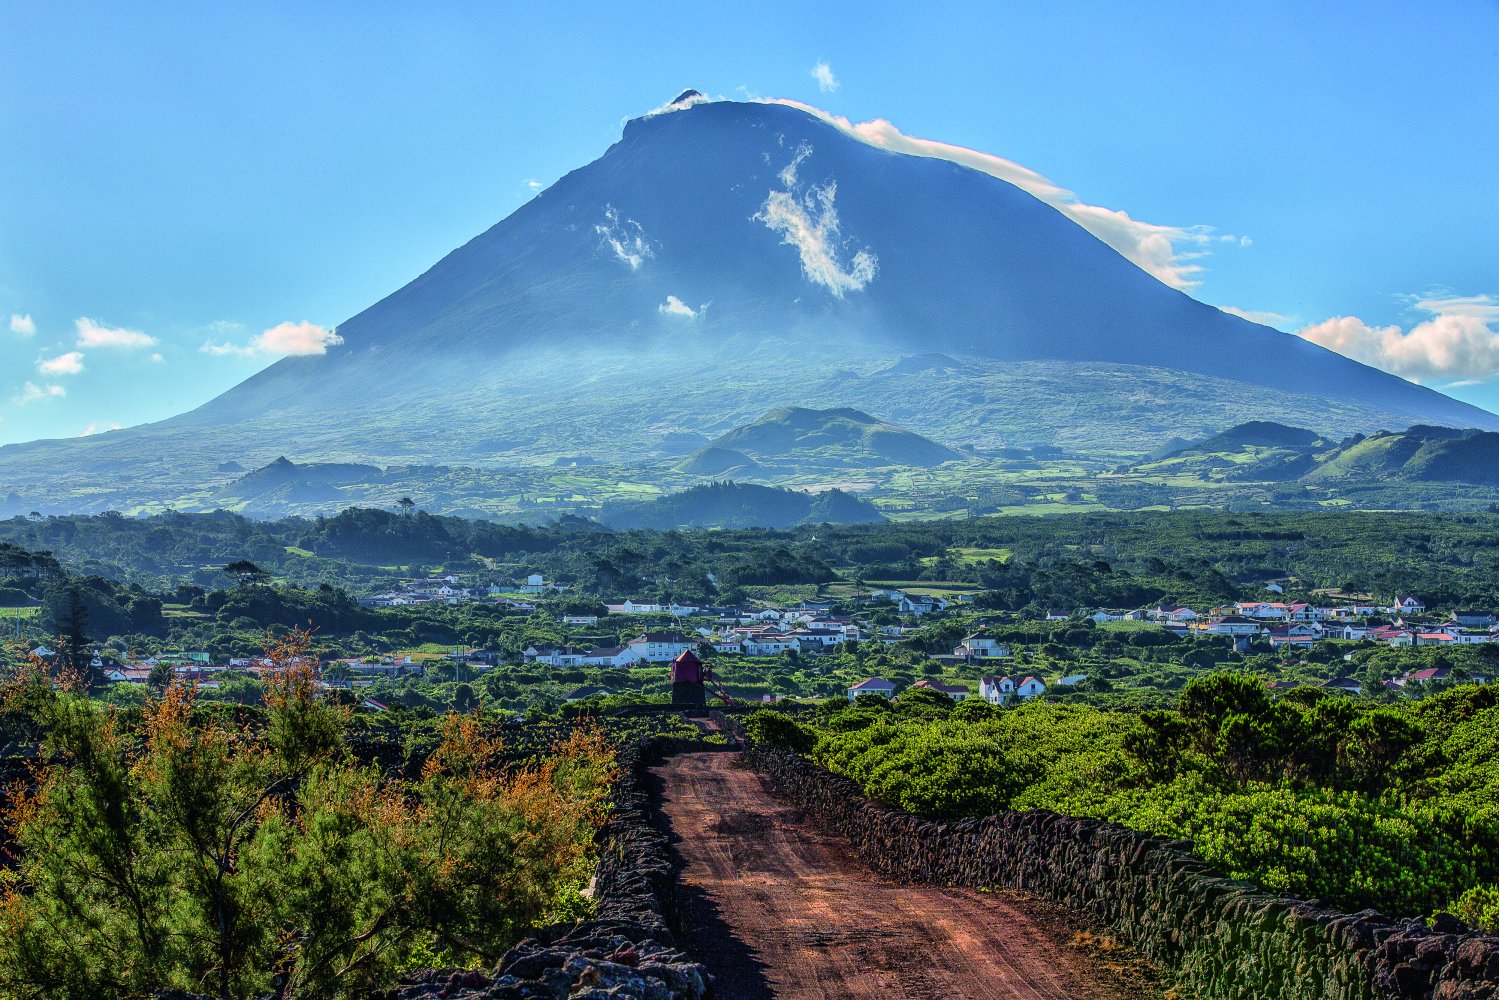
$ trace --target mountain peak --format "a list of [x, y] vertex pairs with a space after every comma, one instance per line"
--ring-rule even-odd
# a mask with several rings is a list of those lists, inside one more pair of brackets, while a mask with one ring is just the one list
[[701, 93], [693, 89], [686, 89], [667, 105], [668, 107], [687, 106], [702, 100], [707, 100]]

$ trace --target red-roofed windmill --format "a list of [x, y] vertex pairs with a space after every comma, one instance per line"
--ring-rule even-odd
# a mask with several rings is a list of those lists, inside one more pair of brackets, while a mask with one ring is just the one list
[[712, 667], [704, 663], [689, 649], [682, 652], [672, 664], [670, 668], [670, 679], [672, 690], [672, 704], [676, 706], [705, 706], [707, 699], [706, 685], [712, 681]]

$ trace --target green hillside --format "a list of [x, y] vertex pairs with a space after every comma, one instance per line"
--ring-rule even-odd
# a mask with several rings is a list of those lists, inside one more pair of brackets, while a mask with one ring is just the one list
[[816, 409], [800, 407], [777, 407], [756, 420], [721, 435], [681, 465], [684, 471], [704, 470], [699, 474], [713, 474], [709, 469], [740, 456], [762, 465], [829, 465], [856, 468], [896, 466], [931, 467], [966, 456], [925, 437], [852, 408]]
[[1410, 482], [1447, 482], [1487, 485], [1499, 484], [1499, 433], [1428, 426], [1414, 426], [1402, 432], [1372, 434], [1341, 446], [1304, 477], [1308, 482], [1324, 482], [1342, 479], [1392, 479]]

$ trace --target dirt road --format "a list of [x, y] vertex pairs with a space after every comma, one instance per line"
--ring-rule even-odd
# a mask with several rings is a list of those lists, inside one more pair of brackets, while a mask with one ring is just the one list
[[737, 753], [677, 755], [655, 771], [662, 810], [670, 826], [680, 862], [687, 925], [700, 929], [684, 945], [717, 976], [716, 997], [740, 1000], [838, 998], [1070, 998], [1098, 1000], [1145, 996], [1151, 993], [1132, 963], [1088, 947], [1066, 916], [1010, 894], [900, 885], [883, 879], [856, 858], [842, 839], [819, 830], [789, 805], [771, 794], [756, 774], [740, 766]]

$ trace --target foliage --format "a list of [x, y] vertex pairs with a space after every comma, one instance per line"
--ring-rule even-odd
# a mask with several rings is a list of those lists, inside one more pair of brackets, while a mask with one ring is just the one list
[[475, 716], [448, 715], [418, 777], [394, 778], [350, 755], [346, 712], [320, 698], [310, 680], [307, 632], [267, 644], [277, 668], [265, 684], [265, 711], [241, 717], [197, 711], [193, 691], [175, 684], [150, 700], [139, 717], [79, 697], [69, 676], [60, 687], [37, 661], [10, 686], [7, 707], [33, 720], [43, 736], [43, 758], [27, 788], [12, 788], [5, 823], [17, 851], [16, 866], [0, 892], [0, 929], [9, 945], [0, 955], [0, 985], [9, 995], [43, 997], [139, 996], [166, 987], [244, 997], [279, 988], [284, 996], [354, 996], [390, 980], [403, 952], [418, 944], [460, 961], [491, 962], [529, 927], [572, 899], [614, 772], [612, 753], [598, 729], [575, 729], [543, 756], [516, 763]]
[[1108, 820], [1160, 835], [1191, 840], [1194, 852], [1230, 874], [1278, 891], [1328, 900], [1350, 910], [1373, 906], [1394, 914], [1420, 914], [1451, 906], [1474, 920], [1491, 919], [1492, 885], [1499, 880], [1499, 691], [1468, 687], [1392, 707], [1336, 696], [1272, 699], [1260, 678], [1228, 672], [1190, 682], [1174, 710], [1137, 714], [1040, 703], [999, 711], [956, 710], [945, 720], [925, 721], [896, 707], [883, 718], [845, 708], [823, 713], [814, 758], [855, 780], [872, 796], [938, 819], [1031, 807]]
[[798, 753], [805, 753], [811, 750], [816, 740], [816, 735], [787, 714], [768, 709], [758, 709], [743, 720], [744, 729], [751, 740], [757, 743]]

